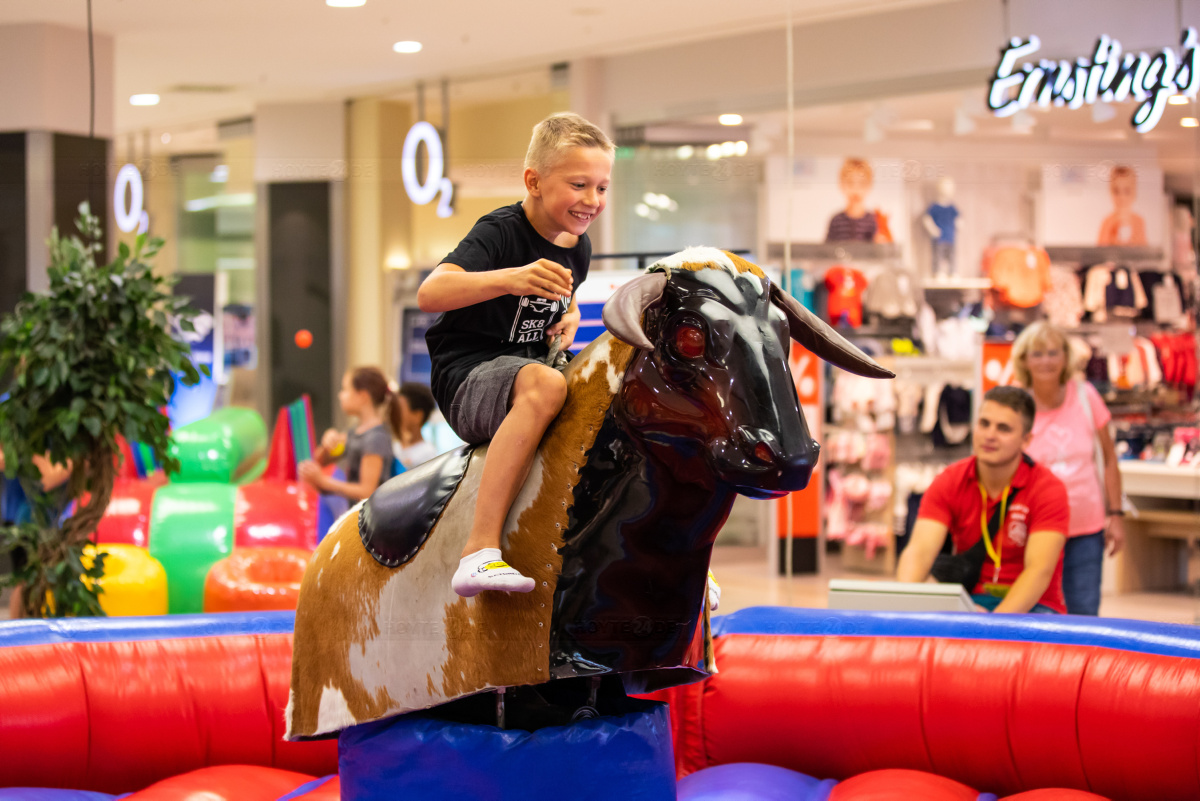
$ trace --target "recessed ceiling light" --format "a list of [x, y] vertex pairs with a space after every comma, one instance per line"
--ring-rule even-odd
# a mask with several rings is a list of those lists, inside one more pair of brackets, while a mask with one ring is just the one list
[[171, 133], [163, 133], [161, 136], [161, 142], [164, 144], [169, 144], [171, 141]]
[[341, 8], [352, 7], [359, 7], [365, 4], [366, 0], [326, 0], [326, 6]]
[[1200, 127], [1200, 120], [1194, 117], [1184, 117], [1180, 123], [1182, 127], [1193, 128]]
[[743, 121], [742, 115], [737, 114], [721, 114], [718, 119], [719, 123], [726, 126], [734, 126], [741, 125]]
[[1167, 102], [1174, 105], [1186, 105], [1191, 101], [1184, 95], [1177, 94], [1169, 97]]
[[159, 104], [160, 98], [158, 94], [147, 93], [149, 94], [135, 94], [130, 97], [130, 104], [136, 106], [153, 106]]
[[420, 52], [422, 49], [422, 45], [420, 42], [412, 41], [398, 41], [393, 46], [393, 50], [398, 53], [409, 54]]

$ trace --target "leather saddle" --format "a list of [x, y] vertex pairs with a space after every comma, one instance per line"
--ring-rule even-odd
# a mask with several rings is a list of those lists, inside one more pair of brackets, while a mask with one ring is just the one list
[[362, 507], [359, 517], [359, 530], [363, 545], [376, 561], [385, 566], [394, 568], [410, 561], [426, 541], [431, 530], [465, 474], [474, 446], [464, 445], [426, 462], [387, 481], [374, 492]]

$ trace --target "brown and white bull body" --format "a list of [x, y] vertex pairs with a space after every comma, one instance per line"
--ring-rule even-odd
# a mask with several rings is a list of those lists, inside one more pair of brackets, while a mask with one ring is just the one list
[[287, 709], [289, 739], [328, 735], [346, 727], [433, 706], [494, 688], [535, 684], [569, 676], [620, 673], [631, 691], [692, 681], [705, 675], [708, 635], [704, 620], [704, 582], [712, 543], [737, 492], [761, 497], [781, 494], [806, 485], [817, 452], [800, 412], [787, 364], [787, 333], [827, 359], [860, 373], [884, 377], [887, 373], [780, 292], [754, 265], [712, 248], [679, 253], [619, 292], [604, 309], [609, 330], [569, 363], [567, 404], [545, 436], [503, 530], [505, 559], [536, 582], [529, 594], [484, 593], [469, 599], [457, 597], [449, 584], [470, 528], [486, 445], [471, 453], [461, 480], [413, 557], [396, 567], [386, 567], [364, 546], [358, 505], [336, 523], [316, 551], [305, 576], [296, 620], [291, 698]]

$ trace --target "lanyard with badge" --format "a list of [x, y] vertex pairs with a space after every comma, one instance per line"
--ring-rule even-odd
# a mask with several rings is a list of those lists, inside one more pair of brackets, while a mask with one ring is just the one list
[[981, 481], [978, 485], [981, 496], [981, 514], [980, 521], [982, 540], [988, 556], [992, 560], [994, 567], [992, 582], [984, 582], [983, 589], [986, 594], [1002, 598], [1006, 596], [1011, 586], [1000, 584], [1000, 574], [1002, 561], [1003, 543], [1000, 533], [1003, 527], [1006, 514], [1006, 510], [1011, 491], [1011, 485], [1006, 486], [1002, 492], [999, 507], [999, 514], [993, 519], [997, 522], [995, 535], [997, 540], [993, 543], [992, 534], [989, 530], [987, 511], [988, 501], [988, 494]]

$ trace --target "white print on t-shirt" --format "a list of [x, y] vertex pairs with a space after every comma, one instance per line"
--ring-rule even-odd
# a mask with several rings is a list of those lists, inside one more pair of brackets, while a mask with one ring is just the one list
[[1018, 503], [1012, 506], [1008, 516], [1007, 539], [1019, 547], [1023, 547], [1027, 541], [1028, 531], [1026, 522], [1029, 510], [1026, 505]]
[[559, 302], [549, 300], [535, 296], [522, 296], [514, 320], [510, 335], [509, 341], [517, 343], [535, 343], [543, 340], [545, 329], [559, 308]]

